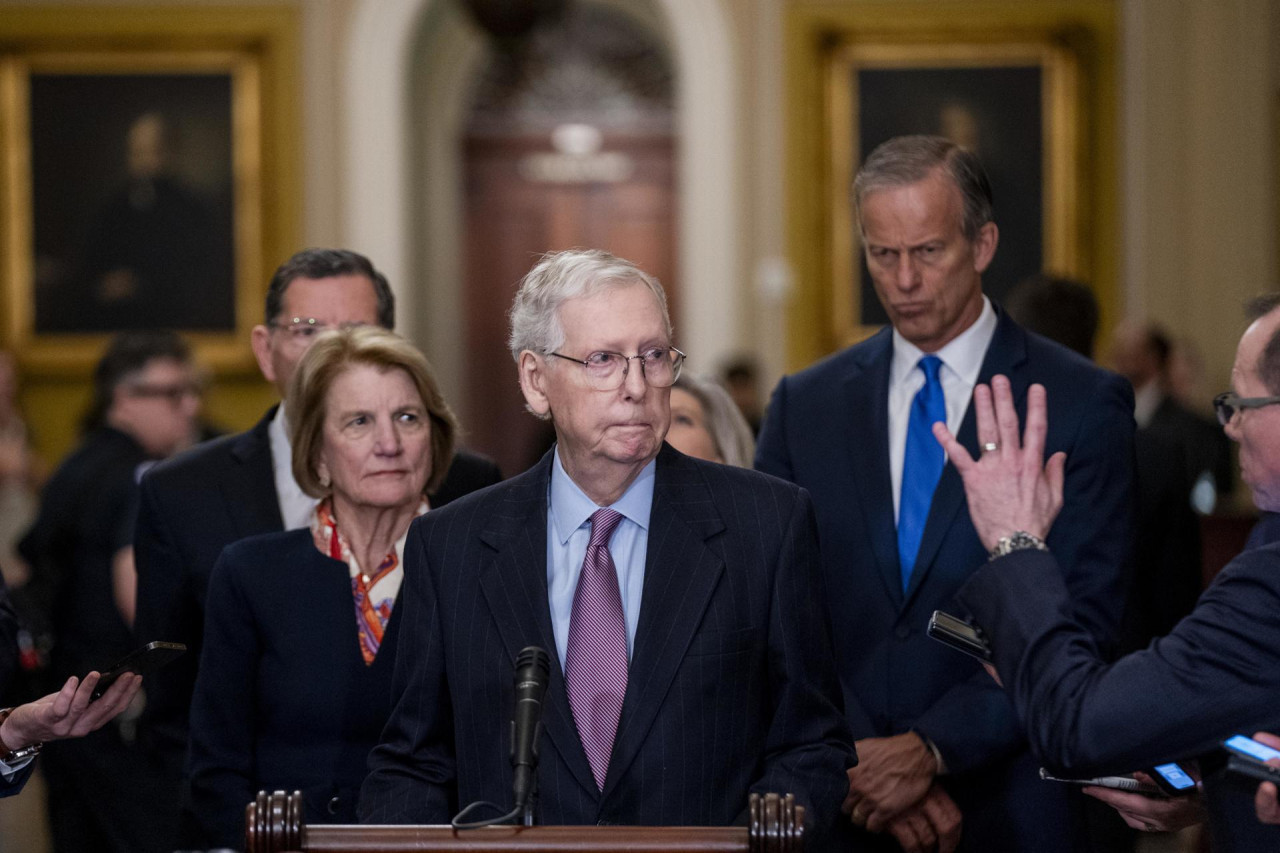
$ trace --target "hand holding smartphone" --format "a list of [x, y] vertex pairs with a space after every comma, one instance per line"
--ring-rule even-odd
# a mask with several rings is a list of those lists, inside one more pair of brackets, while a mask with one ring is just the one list
[[1271, 759], [1280, 759], [1280, 750], [1243, 735], [1239, 734], [1224, 741], [1223, 746], [1228, 754], [1227, 772], [1261, 781], [1269, 781], [1280, 785], [1280, 768], [1265, 763]]
[[185, 652], [187, 647], [183, 644], [159, 641], [154, 641], [134, 651], [101, 674], [99, 681], [91, 696], [91, 701], [99, 699], [122, 674], [129, 672], [136, 673], [146, 677]]
[[1154, 786], [1142, 782], [1130, 776], [1109, 776], [1072, 779], [1060, 778], [1052, 775], [1044, 768], [1039, 769], [1041, 779], [1071, 784], [1106, 788], [1154, 796], [1172, 797], [1189, 795], [1196, 791], [1196, 781], [1188, 771], [1177, 763], [1171, 762], [1142, 771], [1155, 782]]

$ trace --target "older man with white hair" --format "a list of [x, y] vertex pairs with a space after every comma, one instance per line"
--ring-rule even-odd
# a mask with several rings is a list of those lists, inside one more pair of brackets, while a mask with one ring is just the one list
[[397, 662], [392, 717], [372, 758], [360, 805], [362, 821], [376, 823], [440, 823], [449, 820], [458, 804], [512, 801], [513, 664], [522, 648], [536, 644], [551, 652], [538, 771], [539, 824], [726, 825], [741, 820], [749, 792], [793, 793], [807, 809], [809, 849], [821, 849], [836, 823], [854, 755], [842, 716], [828, 623], [821, 598], [814, 517], [807, 494], [767, 475], [688, 458], [663, 443], [670, 422], [669, 395], [685, 355], [674, 347], [665, 296], [658, 282], [628, 262], [595, 250], [547, 255], [523, 280], [511, 312], [511, 349], [529, 411], [555, 425], [556, 445], [536, 466], [516, 478], [467, 497], [414, 522], [405, 550], [400, 657]]

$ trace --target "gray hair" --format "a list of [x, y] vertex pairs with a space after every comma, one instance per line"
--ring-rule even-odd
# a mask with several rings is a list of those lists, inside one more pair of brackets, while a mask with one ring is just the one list
[[[1276, 327], [1259, 355], [1255, 369], [1259, 377], [1270, 394], [1280, 394], [1280, 326]], [[1267, 316], [1280, 307], [1280, 293], [1271, 292], [1255, 297], [1245, 303], [1246, 318], [1252, 322]]]
[[522, 279], [509, 314], [510, 325], [509, 346], [513, 358], [518, 364], [521, 352], [526, 350], [546, 355], [564, 346], [565, 334], [558, 313], [560, 306], [567, 300], [596, 293], [607, 288], [640, 282], [648, 287], [658, 301], [669, 340], [672, 331], [665, 293], [657, 279], [638, 268], [635, 264], [600, 250], [575, 249], [546, 254]]
[[687, 391], [699, 401], [706, 415], [706, 426], [718, 454], [725, 464], [745, 468], [753, 467], [755, 452], [755, 440], [750, 427], [745, 418], [724, 387], [709, 377], [683, 372], [672, 387]]
[[975, 240], [982, 226], [993, 220], [993, 201], [989, 180], [977, 156], [944, 137], [923, 135], [894, 137], [878, 146], [867, 158], [855, 179], [853, 187], [854, 202], [860, 217], [863, 198], [875, 191], [906, 186], [927, 179], [935, 170], [942, 169], [960, 191], [963, 203], [962, 232], [969, 241]]

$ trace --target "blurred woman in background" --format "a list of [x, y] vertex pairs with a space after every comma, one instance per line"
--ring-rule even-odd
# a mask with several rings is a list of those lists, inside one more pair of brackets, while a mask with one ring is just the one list
[[750, 427], [726, 390], [712, 379], [686, 373], [679, 376], [671, 390], [671, 425], [666, 437], [667, 442], [686, 455], [739, 467], [751, 468], [754, 460], [755, 443]]

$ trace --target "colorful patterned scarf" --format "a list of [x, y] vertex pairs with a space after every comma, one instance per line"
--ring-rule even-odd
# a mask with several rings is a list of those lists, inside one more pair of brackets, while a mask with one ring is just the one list
[[[365, 664], [370, 665], [374, 662], [403, 577], [401, 559], [407, 533], [396, 542], [393, 550], [387, 554], [372, 574], [363, 572], [340, 529], [333, 511], [333, 502], [331, 496], [321, 501], [314, 510], [310, 526], [316, 548], [326, 555], [347, 565], [350, 573], [360, 648]], [[419, 505], [416, 515], [420, 516], [430, 509], [425, 498]]]

